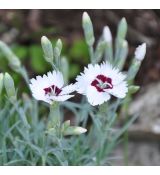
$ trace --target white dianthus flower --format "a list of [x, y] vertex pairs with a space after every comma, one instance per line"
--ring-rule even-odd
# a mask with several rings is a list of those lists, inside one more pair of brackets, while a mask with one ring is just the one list
[[75, 79], [77, 80], [76, 84], [77, 92], [81, 94], [86, 95], [89, 103], [94, 106], [96, 105], [100, 105], [107, 101], [111, 98], [111, 94], [112, 95], [119, 98], [123, 98], [125, 97], [128, 90], [127, 84], [125, 80], [126, 76], [120, 72], [119, 71], [118, 69], [112, 67], [108, 62], [105, 62], [100, 65], [96, 64], [94, 65], [90, 64], [87, 66], [89, 67], [84, 69], [84, 73], [82, 73]]
[[38, 100], [44, 101], [50, 104], [54, 101], [64, 101], [74, 96], [75, 95], [69, 95], [70, 92], [71, 94], [74, 90], [75, 92], [75, 85], [71, 84], [67, 86], [63, 87], [64, 86], [64, 82], [62, 73], [58, 71], [54, 71], [52, 72], [48, 72], [46, 76], [45, 74], [42, 76], [36, 76], [35, 80], [33, 77], [30, 81], [30, 88], [32, 92], [33, 97]]

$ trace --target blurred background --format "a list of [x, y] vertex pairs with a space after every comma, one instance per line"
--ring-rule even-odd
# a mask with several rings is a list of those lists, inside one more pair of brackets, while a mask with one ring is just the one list
[[[160, 10], [86, 10], [89, 14], [93, 23], [96, 40], [98, 40], [102, 33], [103, 28], [106, 24], [109, 26], [113, 35], [113, 39], [115, 37], [118, 23], [122, 17], [126, 18], [128, 25], [127, 39], [129, 43], [129, 49], [128, 60], [125, 66], [126, 69], [131, 60], [136, 47], [143, 42], [147, 42], [147, 53], [136, 79], [135, 84], [140, 85], [141, 89], [135, 96], [129, 110], [130, 116], [138, 112], [140, 115], [139, 119], [133, 124], [129, 131], [129, 142], [128, 155], [129, 165], [160, 165]], [[45, 35], [52, 41], [53, 45], [59, 37], [63, 42], [63, 47], [62, 54], [66, 56], [70, 65], [70, 71], [69, 73], [70, 81], [73, 82], [75, 77], [89, 62], [89, 54], [84, 40], [81, 19], [84, 10], [0, 10], [0, 39], [10, 45], [15, 54], [19, 57], [29, 72], [30, 77], [45, 73], [51, 69], [50, 65], [44, 61], [40, 42], [41, 36]], [[7, 71], [12, 74], [17, 85], [23, 90], [28, 90], [24, 87], [23, 83], [18, 75], [13, 73], [8, 66], [6, 60], [0, 52], [0, 72], [3, 72]], [[119, 146], [114, 153], [116, 157], [121, 157], [123, 154], [123, 146]], [[123, 160], [117, 159], [115, 164], [119, 165], [123, 165]]]

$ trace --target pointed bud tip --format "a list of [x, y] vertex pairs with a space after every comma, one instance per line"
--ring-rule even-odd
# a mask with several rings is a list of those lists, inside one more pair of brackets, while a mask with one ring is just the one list
[[105, 41], [107, 42], [111, 42], [112, 40], [112, 35], [109, 27], [107, 26], [105, 26], [103, 30], [103, 36]]
[[87, 129], [77, 126], [70, 126], [64, 130], [64, 135], [79, 135], [84, 133], [87, 132]]
[[10, 74], [6, 72], [4, 75], [5, 78], [11, 78]]
[[58, 42], [62, 42], [60, 38], [56, 41]]
[[16, 97], [16, 93], [15, 89], [14, 82], [10, 74], [6, 72], [4, 75], [4, 86], [6, 90], [8, 97], [13, 100], [14, 99], [15, 101]]
[[42, 36], [41, 39], [43, 39], [48, 38], [46, 36]]
[[83, 128], [83, 133], [87, 132], [87, 129]]
[[6, 72], [4, 75], [4, 85], [5, 83], [7, 87], [10, 87], [10, 84], [12, 87], [13, 81], [13, 80], [10, 74]]
[[90, 19], [90, 18], [87, 12], [83, 12], [83, 18], [82, 16], [83, 20], [84, 21], [89, 21]]
[[128, 47], [128, 43], [127, 40], [124, 40], [122, 44], [122, 47]]
[[120, 21], [120, 25], [124, 27], [122, 28], [126, 28], [127, 26], [127, 22], [125, 17], [123, 17]]
[[41, 39], [41, 44], [43, 45], [50, 44], [50, 43], [49, 39], [45, 36], [42, 36]]
[[63, 40], [59, 39], [57, 40], [57, 44], [56, 44], [59, 48], [61, 51], [62, 47], [62, 41]]
[[45, 36], [42, 36], [41, 39], [41, 43], [44, 55], [45, 60], [50, 63], [54, 62], [53, 61], [53, 49], [51, 41]]
[[42, 36], [41, 38], [41, 42], [48, 42], [48, 38], [46, 36]]
[[127, 24], [126, 18], [124, 16], [121, 20], [122, 23], [126, 23]]
[[64, 125], [69, 126], [70, 126], [70, 120], [68, 120], [64, 122]]
[[146, 43], [144, 43], [140, 45], [136, 48], [135, 53], [135, 58], [140, 61], [142, 61], [144, 59], [146, 52]]
[[87, 129], [86, 128], [78, 127], [77, 128], [77, 132], [80, 134], [87, 132]]

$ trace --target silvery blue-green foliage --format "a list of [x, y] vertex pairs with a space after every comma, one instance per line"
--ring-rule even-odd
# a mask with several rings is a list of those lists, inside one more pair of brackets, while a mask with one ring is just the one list
[[[141, 60], [134, 57], [128, 70], [127, 77], [129, 91], [125, 99], [114, 99], [97, 107], [91, 106], [83, 96], [80, 102], [66, 101], [62, 103], [54, 103], [52, 106], [42, 102], [38, 102], [32, 98], [30, 94], [23, 93], [19, 94], [18, 87], [15, 87], [12, 77], [7, 73], [0, 73], [0, 165], [109, 165], [114, 159], [112, 153], [114, 149], [119, 143], [122, 137], [121, 137], [137, 117], [137, 115], [129, 118], [124, 125], [119, 128], [115, 127], [120, 113], [127, 116], [127, 112], [128, 104], [131, 100], [131, 95], [137, 91], [139, 87], [133, 85], [134, 79], [141, 64]], [[128, 43], [125, 38], [127, 33], [127, 24], [124, 18], [119, 22], [115, 44], [115, 49], [113, 46], [112, 36], [108, 26], [104, 28], [103, 33], [95, 47], [94, 31], [91, 20], [86, 11], [83, 15], [83, 20], [82, 22], [86, 41], [89, 50], [91, 63], [95, 64], [100, 62], [103, 60], [107, 60], [112, 64], [122, 70], [126, 60], [128, 51]], [[67, 60], [64, 56], [61, 56], [62, 44], [61, 40], [58, 40], [54, 48], [47, 37], [42, 37], [42, 48], [44, 53], [44, 57], [47, 62], [51, 64], [52, 68], [60, 70], [64, 74], [65, 83], [69, 82], [68, 77], [69, 66]], [[27, 86], [29, 86], [29, 78], [26, 70], [17, 57], [6, 44], [0, 41], [0, 50], [2, 54], [4, 54], [12, 70], [20, 74], [25, 81]], [[65, 118], [65, 114], [66, 108], [74, 118], [74, 126], [70, 124], [70, 121], [63, 122]], [[87, 128], [87, 132], [83, 135], [83, 128]]]

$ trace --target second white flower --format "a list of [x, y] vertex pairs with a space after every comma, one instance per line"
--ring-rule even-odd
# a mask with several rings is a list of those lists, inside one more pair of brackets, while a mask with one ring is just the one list
[[125, 80], [126, 76], [120, 72], [119, 71], [117, 68], [113, 68], [108, 62], [105, 62], [100, 65], [96, 64], [94, 65], [90, 64], [87, 66], [89, 67], [84, 69], [84, 73], [82, 73], [75, 79], [77, 80], [76, 84], [77, 88], [77, 92], [81, 94], [86, 95], [89, 103], [94, 106], [96, 105], [100, 105], [109, 100], [111, 96], [112, 95], [118, 98], [123, 98], [125, 97], [128, 90], [127, 84]]
[[71, 93], [74, 91], [75, 91], [75, 85], [71, 84], [67, 86], [64, 87], [64, 81], [62, 73], [58, 71], [54, 71], [52, 72], [48, 72], [47, 75], [43, 75], [41, 78], [41, 76], [37, 76], [35, 80], [33, 77], [30, 81], [31, 81], [30, 88], [32, 92], [33, 97], [38, 100], [44, 101], [51, 104], [54, 101], [64, 101], [74, 96], [75, 95], [68, 95]]

